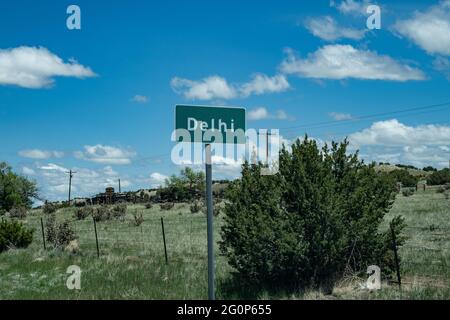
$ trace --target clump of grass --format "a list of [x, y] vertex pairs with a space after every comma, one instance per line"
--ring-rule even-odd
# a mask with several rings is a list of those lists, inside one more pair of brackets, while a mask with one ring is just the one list
[[403, 189], [402, 192], [403, 196], [406, 197], [412, 196], [414, 193], [414, 189], [410, 188], [405, 188], [407, 189]]
[[140, 211], [139, 213], [135, 212], [133, 214], [133, 224], [136, 226], [140, 226], [144, 221], [143, 215]]
[[153, 206], [153, 204], [149, 202], [148, 201], [145, 205], [146, 210], [147, 209], [151, 209]]
[[201, 212], [200, 211], [202, 207], [201, 202], [199, 201], [194, 201], [190, 206], [190, 212], [194, 214], [195, 213]]
[[174, 208], [174, 203], [172, 202], [168, 202], [166, 203], [161, 203], [160, 205], [160, 209], [162, 210], [166, 210], [166, 211], [170, 210]]

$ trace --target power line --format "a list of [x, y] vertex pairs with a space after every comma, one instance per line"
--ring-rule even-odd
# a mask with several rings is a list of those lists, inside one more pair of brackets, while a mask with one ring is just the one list
[[327, 127], [327, 126], [339, 124], [339, 125], [368, 119], [398, 114], [405, 113], [413, 111], [425, 110], [430, 109], [447, 106], [446, 107], [438, 110], [432, 111], [431, 112], [441, 111], [450, 108], [450, 101], [445, 103], [436, 104], [430, 105], [410, 108], [387, 112], [372, 114], [367, 115], [355, 116], [349, 119], [341, 120], [336, 120], [320, 122], [306, 124], [302, 125], [280, 128], [280, 130], [285, 130], [303, 128]]

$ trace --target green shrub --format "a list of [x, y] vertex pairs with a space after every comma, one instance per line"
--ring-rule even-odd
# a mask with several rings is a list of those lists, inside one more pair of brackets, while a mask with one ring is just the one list
[[163, 210], [170, 210], [174, 208], [174, 203], [172, 202], [167, 202], [165, 203], [161, 203], [160, 205], [160, 209]]
[[201, 210], [202, 206], [200, 202], [200, 201], [195, 200], [197, 201], [194, 201], [190, 206], [190, 212], [194, 214], [194, 213], [198, 213]]
[[43, 213], [46, 214], [52, 214], [56, 212], [58, 208], [57, 205], [49, 202], [46, 202], [43, 207]]
[[14, 207], [9, 211], [10, 217], [10, 218], [25, 219], [27, 215], [27, 209], [24, 207]]
[[120, 219], [122, 219], [123, 220], [126, 214], [127, 206], [125, 203], [115, 205], [112, 209], [112, 214], [113, 218]]
[[450, 183], [450, 169], [446, 168], [445, 169], [441, 169], [443, 170], [433, 172], [427, 179], [427, 184], [430, 185], [443, 185], [447, 183]]
[[419, 179], [416, 177], [410, 174], [407, 170], [403, 169], [397, 169], [387, 173], [391, 176], [398, 182], [402, 184], [403, 187], [415, 187], [417, 184]]
[[408, 197], [413, 195], [414, 193], [414, 189], [410, 188], [405, 188], [402, 190], [402, 194], [404, 197]]
[[111, 211], [107, 206], [102, 205], [102, 206], [95, 208], [93, 214], [93, 219], [97, 222], [105, 221], [110, 220], [112, 216]]
[[85, 207], [76, 208], [74, 214], [74, 218], [76, 218], [78, 220], [83, 220], [87, 218], [88, 216], [93, 215], [94, 210], [93, 207], [89, 206], [85, 206]]
[[14, 248], [26, 248], [32, 242], [33, 238], [33, 234], [34, 230], [28, 229], [20, 222], [16, 220], [11, 220], [1, 219], [0, 224], [0, 253], [9, 249]]
[[[226, 193], [225, 214], [221, 234], [220, 248], [242, 285], [253, 285], [259, 288], [274, 288], [275, 284], [282, 290], [296, 290], [309, 287], [318, 287], [329, 293], [337, 279], [342, 275], [347, 265], [356, 272], [364, 272], [369, 264], [377, 264], [386, 274], [393, 270], [391, 243], [387, 241], [391, 231], [381, 232], [379, 228], [395, 197], [395, 182], [390, 175], [376, 173], [374, 164], [366, 165], [358, 159], [358, 154], [347, 154], [348, 142], [332, 143], [331, 149], [326, 146], [320, 151], [315, 142], [306, 137], [303, 141], [297, 140], [290, 152], [283, 148], [279, 158], [279, 173], [269, 176], [261, 174], [262, 164], [254, 165], [243, 163], [241, 178], [232, 182]], [[400, 233], [402, 229], [401, 219], [395, 219], [398, 246], [402, 244]]]
[[145, 205], [146, 210], [147, 209], [151, 209], [153, 206], [153, 204], [149, 202], [148, 201]]
[[64, 221], [60, 223], [57, 222], [55, 214], [51, 214], [48, 218], [46, 222], [46, 238], [47, 242], [51, 244], [55, 247], [64, 247], [68, 245], [71, 241], [77, 239], [76, 233], [75, 232], [70, 225], [68, 221]]

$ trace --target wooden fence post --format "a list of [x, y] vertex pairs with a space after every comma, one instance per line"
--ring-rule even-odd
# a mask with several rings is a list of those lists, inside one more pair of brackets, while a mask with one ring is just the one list
[[93, 218], [94, 226], [95, 235], [96, 241], [96, 245], [98, 259], [100, 257], [100, 253], [99, 248], [98, 238], [96, 224], [95, 218]]
[[161, 217], [161, 221], [162, 231], [164, 247], [165, 259], [167, 265], [168, 263], [167, 249], [166, 244], [165, 233], [163, 217]]
[[46, 246], [45, 237], [44, 228], [43, 219], [41, 216], [41, 228], [43, 243], [44, 250], [46, 250]]
[[395, 264], [397, 277], [397, 281], [400, 289], [401, 289], [401, 281], [400, 268], [398, 256], [396, 238], [395, 233], [393, 228], [391, 227], [390, 226], [392, 238], [392, 244], [394, 255]]

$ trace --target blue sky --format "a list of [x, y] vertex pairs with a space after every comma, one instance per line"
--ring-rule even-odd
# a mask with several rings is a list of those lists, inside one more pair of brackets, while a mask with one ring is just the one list
[[[120, 178], [124, 190], [153, 187], [180, 169], [171, 159], [174, 104], [188, 104], [241, 106], [247, 108], [248, 128], [277, 128], [286, 142], [306, 133], [322, 142], [350, 137], [353, 149], [360, 149], [364, 160], [444, 167], [450, 157], [450, 104], [427, 107], [450, 102], [450, 1], [282, 1], [80, 1], [18, 1], [0, 4], [0, 133], [2, 137], [0, 159], [9, 163], [18, 171], [37, 181], [44, 199], [65, 199], [67, 191], [67, 168], [77, 171], [73, 180], [75, 196], [93, 195]], [[376, 3], [381, 9], [381, 30], [367, 30], [365, 7]], [[68, 30], [66, 9], [73, 3], [81, 8], [81, 30]], [[220, 165], [215, 172], [215, 178], [227, 178], [238, 175], [238, 166]]]

